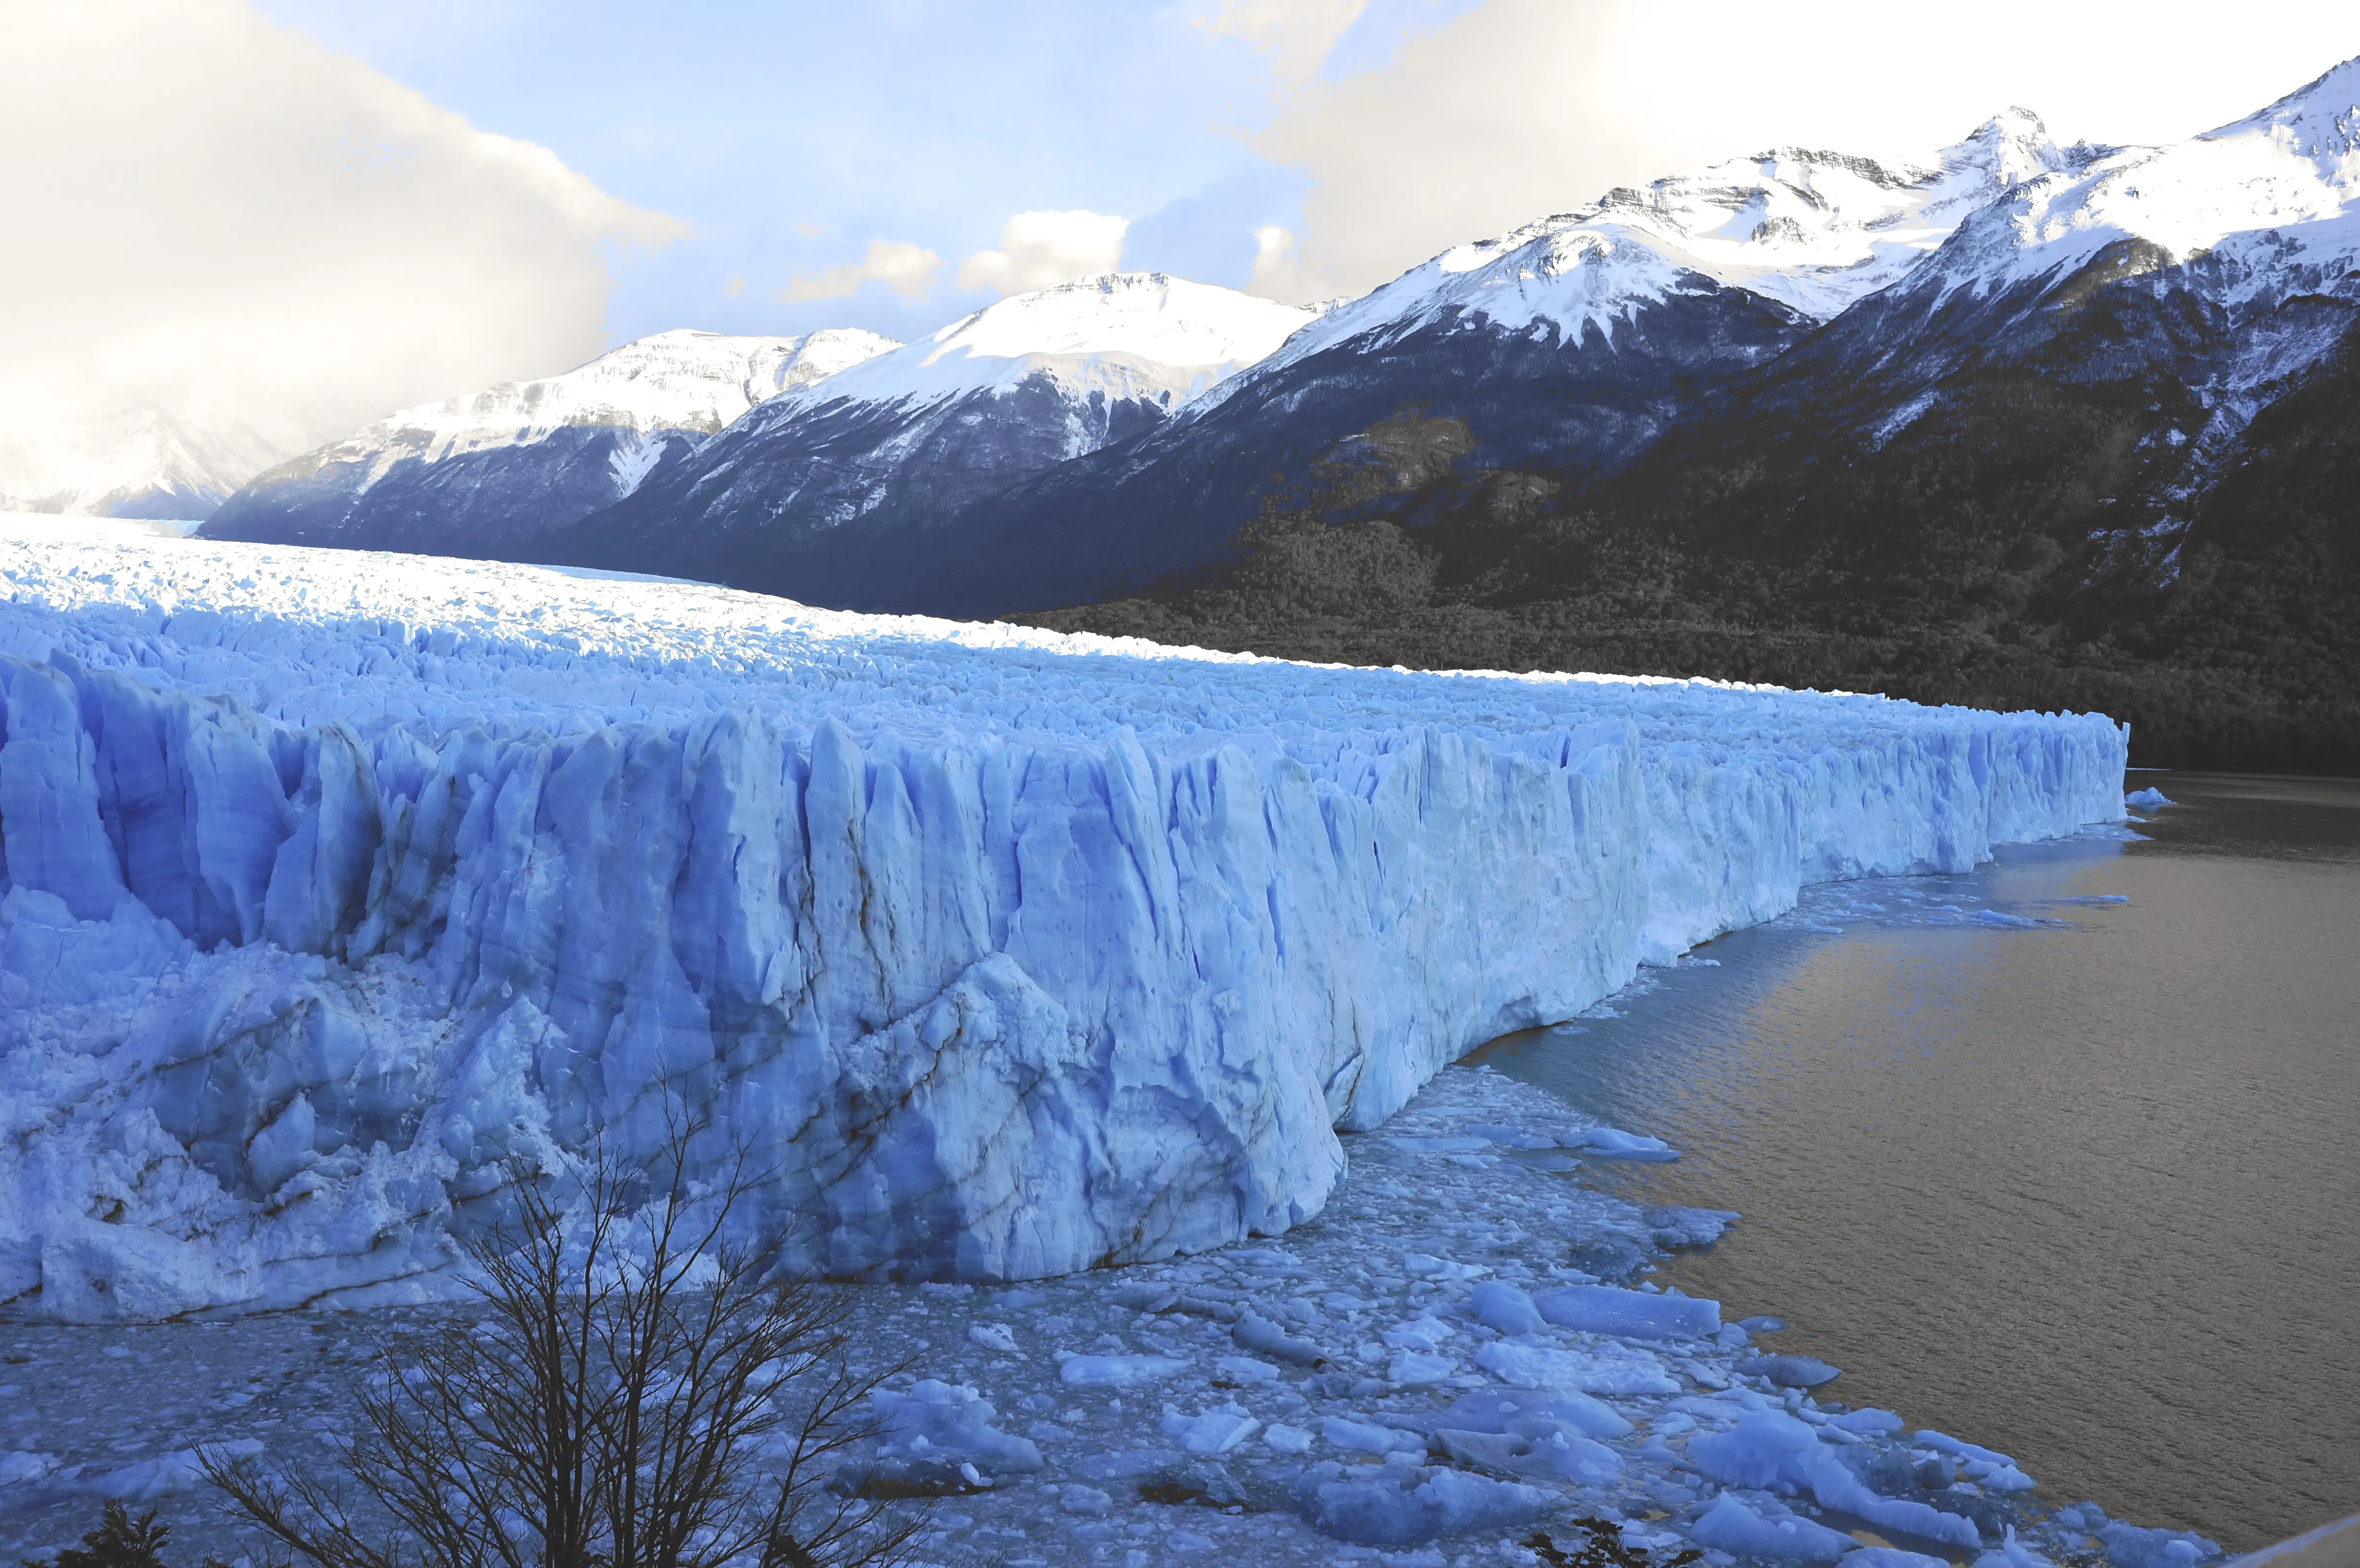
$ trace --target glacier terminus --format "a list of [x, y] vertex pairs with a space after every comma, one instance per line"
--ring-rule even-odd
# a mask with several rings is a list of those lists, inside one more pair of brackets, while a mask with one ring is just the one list
[[759, 1224], [802, 1216], [801, 1261], [836, 1277], [1005, 1281], [1157, 1259], [1286, 1231], [1320, 1212], [1344, 1164], [1339, 1133], [1380, 1125], [1444, 1066], [1502, 1032], [1568, 1018], [1702, 939], [1782, 913], [1814, 881], [1973, 866], [1999, 844], [2121, 818], [2126, 733], [2105, 717], [1923, 708], [1878, 698], [1669, 681], [1335, 669], [1012, 627], [834, 613], [716, 587], [493, 563], [61, 530], [0, 522], [0, 1300], [75, 1322], [435, 1296], [467, 1228], [496, 1217], [509, 1162], [597, 1146], [628, 1153], [694, 1125], [705, 1161], [750, 1149], [768, 1175]]

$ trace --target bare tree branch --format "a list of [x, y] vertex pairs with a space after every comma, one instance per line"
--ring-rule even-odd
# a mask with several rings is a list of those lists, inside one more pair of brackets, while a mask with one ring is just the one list
[[653, 1171], [630, 1171], [600, 1149], [572, 1173], [575, 1198], [567, 1205], [537, 1170], [511, 1163], [512, 1220], [467, 1245], [481, 1312], [471, 1322], [392, 1334], [377, 1343], [377, 1369], [356, 1394], [366, 1433], [346, 1449], [340, 1465], [355, 1494], [301, 1473], [270, 1474], [249, 1460], [201, 1453], [205, 1474], [238, 1514], [290, 1553], [324, 1568], [718, 1568], [739, 1560], [766, 1568], [880, 1568], [903, 1562], [923, 1512], [830, 1486], [847, 1451], [874, 1436], [868, 1396], [897, 1369], [856, 1374], [847, 1363], [850, 1299], [843, 1290], [775, 1269], [780, 1247], [732, 1241], [733, 1225], [759, 1182], [739, 1149], [711, 1184], [688, 1177], [696, 1127], [675, 1118]]

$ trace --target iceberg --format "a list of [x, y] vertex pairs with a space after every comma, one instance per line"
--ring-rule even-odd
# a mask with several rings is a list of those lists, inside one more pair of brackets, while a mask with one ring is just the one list
[[457, 1235], [497, 1219], [516, 1161], [547, 1170], [592, 1147], [635, 1160], [686, 1127], [700, 1162], [748, 1154], [766, 1183], [739, 1217], [835, 1277], [1011, 1279], [1153, 1259], [1286, 1230], [1319, 1212], [1343, 1166], [1339, 1133], [1378, 1127], [1443, 1066], [1499, 1034], [1569, 1017], [1699, 941], [1786, 911], [1808, 882], [1972, 866], [1994, 846], [2121, 819], [2126, 732], [2101, 715], [2003, 714], [1710, 682], [1337, 669], [993, 626], [845, 615], [694, 584], [585, 579], [533, 567], [159, 538], [67, 539], [0, 522], [0, 1294], [79, 1321], [432, 1296], [448, 1289]]

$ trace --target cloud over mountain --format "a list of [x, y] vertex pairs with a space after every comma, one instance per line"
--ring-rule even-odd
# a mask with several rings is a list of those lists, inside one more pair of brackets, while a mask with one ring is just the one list
[[479, 130], [462, 116], [233, 0], [93, 0], [70, 6], [12, 6], [0, 15], [0, 136], [11, 148], [6, 191], [16, 242], [0, 251], [0, 494], [28, 499], [109, 487], [110, 436], [146, 411], [220, 432], [227, 449], [293, 451], [386, 409], [580, 362], [602, 350], [609, 247], [659, 245], [684, 231], [679, 222], [610, 197], [546, 148]]

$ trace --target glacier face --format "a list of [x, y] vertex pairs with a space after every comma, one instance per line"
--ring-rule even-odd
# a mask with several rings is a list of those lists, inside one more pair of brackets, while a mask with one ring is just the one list
[[587, 581], [546, 570], [175, 539], [77, 542], [0, 522], [0, 1295], [82, 1319], [434, 1290], [454, 1232], [497, 1213], [506, 1161], [591, 1144], [637, 1152], [682, 1118], [707, 1123], [700, 1159], [745, 1147], [770, 1173], [764, 1218], [804, 1214], [803, 1256], [833, 1273], [1018, 1278], [1158, 1257], [1291, 1226], [1317, 1212], [1340, 1169], [1336, 1130], [1380, 1123], [1442, 1065], [1498, 1032], [1569, 1016], [1693, 942], [1784, 909], [1808, 880], [1973, 864], [1991, 846], [2121, 816], [2124, 733], [2102, 717], [2010, 715], [1694, 683], [1336, 670], [989, 626], [861, 617], [694, 585]]

